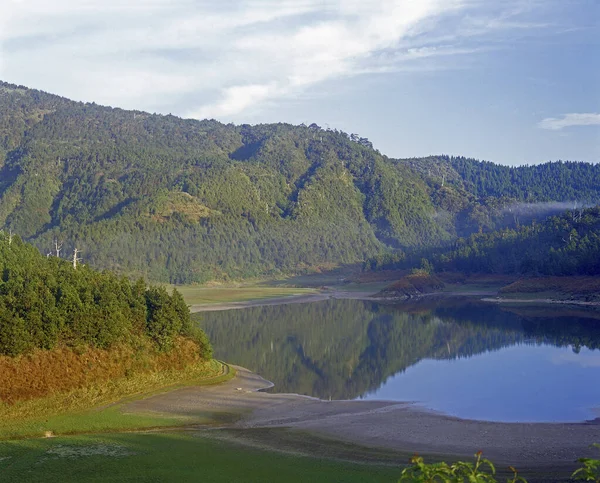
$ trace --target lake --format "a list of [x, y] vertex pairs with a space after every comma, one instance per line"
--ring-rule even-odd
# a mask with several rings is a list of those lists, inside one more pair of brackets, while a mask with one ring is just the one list
[[600, 416], [600, 311], [547, 306], [541, 307], [511, 307], [449, 298], [435, 301], [391, 305], [355, 300], [332, 300], [303, 304], [292, 304], [203, 313], [194, 315], [213, 343], [216, 357], [251, 369], [275, 384], [274, 392], [295, 393], [326, 399], [377, 399], [414, 402], [428, 409], [463, 418], [510, 422], [573, 422], [591, 420]]

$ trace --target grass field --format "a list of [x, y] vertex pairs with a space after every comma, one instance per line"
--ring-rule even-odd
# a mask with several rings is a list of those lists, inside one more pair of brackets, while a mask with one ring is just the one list
[[56, 435], [163, 427], [170, 427], [192, 423], [197, 424], [207, 424], [234, 416], [223, 414], [197, 414], [193, 420], [163, 416], [136, 414], [124, 414], [121, 408], [126, 402], [164, 391], [187, 385], [215, 384], [229, 379], [234, 376], [235, 372], [217, 360], [203, 366], [190, 367], [184, 370], [143, 374], [69, 392], [9, 405], [0, 403], [0, 439], [19, 438], [30, 436], [40, 437], [49, 432]]
[[185, 482], [189, 481], [222, 482], [347, 482], [395, 482], [401, 470], [396, 466], [381, 466], [351, 463], [264, 450], [213, 437], [208, 432], [187, 432], [167, 432], [91, 435], [0, 442], [0, 480], [4, 482], [73, 482], [88, 481]]
[[246, 301], [273, 298], [285, 297], [289, 296], [315, 293], [318, 291], [312, 288], [274, 287], [254, 285], [235, 287], [222, 286], [214, 287], [210, 287], [191, 285], [175, 286], [181, 294], [188, 305], [199, 305]]
[[[215, 373], [211, 377], [188, 379], [190, 375], [200, 376], [194, 372], [180, 373], [181, 380], [176, 380], [173, 374], [147, 375], [129, 382], [117, 382], [115, 387], [97, 392], [91, 388], [53, 397], [0, 406], [0, 482], [162, 481], [255, 482], [274, 481], [297, 482], [309, 481], [320, 482], [394, 482], [400, 472], [399, 465], [407, 460], [407, 455], [385, 450], [365, 448], [354, 444], [331, 440], [306, 433], [276, 428], [249, 430], [217, 429], [238, 419], [239, 415], [215, 410], [183, 417], [160, 414], [127, 413], [123, 410], [127, 402], [188, 384], [200, 385], [223, 381], [235, 374], [232, 369]], [[114, 399], [125, 394], [130, 396], [115, 403]], [[200, 371], [206, 376], [206, 367]]]

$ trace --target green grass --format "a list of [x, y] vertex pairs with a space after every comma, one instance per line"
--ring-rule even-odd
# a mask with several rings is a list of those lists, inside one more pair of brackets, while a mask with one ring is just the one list
[[316, 289], [308, 288], [278, 287], [252, 286], [230, 287], [207, 287], [190, 285], [176, 286], [178, 291], [182, 294], [186, 303], [190, 305], [198, 305], [224, 303], [284, 297], [307, 294], [316, 293]]
[[343, 285], [357, 273], [361, 269], [353, 268], [355, 269], [335, 270], [330, 272], [306, 274], [302, 275], [297, 275], [276, 279], [263, 281], [263, 285], [274, 287], [278, 287], [293, 286], [318, 288], [324, 286], [336, 286]]
[[153, 433], [91, 435], [0, 442], [0, 479], [4, 482], [72, 482], [91, 481], [182, 482], [193, 481], [234, 483], [239, 482], [287, 482], [392, 482], [397, 480], [401, 469], [396, 467], [359, 464], [262, 450], [211, 437], [205, 432], [159, 432]]
[[17, 422], [10, 424], [3, 423], [0, 432], [0, 438], [17, 438], [25, 436], [43, 436], [48, 430], [53, 434], [64, 435], [82, 433], [102, 432], [120, 430], [131, 430], [143, 428], [170, 427], [189, 422], [169, 417], [163, 417], [150, 415], [130, 414], [124, 413], [120, 407], [112, 407], [104, 409], [63, 414]]
[[199, 385], [214, 384], [228, 380], [235, 375], [235, 371], [215, 360], [222, 372], [219, 376], [216, 372], [208, 373], [204, 370], [194, 371], [193, 367], [182, 371], [166, 371], [162, 373], [142, 374], [126, 380], [118, 380], [98, 388], [94, 387], [77, 390], [67, 394], [61, 394], [11, 405], [0, 405], [0, 439], [10, 439], [44, 435], [47, 431], [57, 435], [179, 426], [192, 423], [197, 424], [219, 423], [236, 417], [237, 415], [219, 412], [200, 414], [187, 418], [155, 414], [148, 415], [124, 413], [123, 408], [127, 402], [189, 385]]
[[290, 277], [286, 279], [262, 281], [252, 284], [246, 284], [238, 286], [225, 285], [215, 286], [182, 285], [176, 286], [170, 285], [169, 288], [176, 287], [188, 305], [204, 305], [237, 302], [241, 302], [319, 293], [319, 288], [326, 286], [338, 290], [348, 292], [364, 292], [375, 293], [380, 291], [389, 285], [389, 281], [385, 282], [349, 283], [340, 280], [346, 280], [337, 275], [314, 274], [310, 275]]

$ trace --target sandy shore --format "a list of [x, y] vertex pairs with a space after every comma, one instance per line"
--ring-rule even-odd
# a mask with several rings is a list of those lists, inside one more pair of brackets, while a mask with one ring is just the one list
[[240, 309], [252, 307], [267, 306], [302, 303], [315, 302], [332, 299], [347, 299], [370, 300], [381, 300], [372, 298], [373, 292], [351, 292], [333, 290], [310, 294], [305, 294], [271, 298], [260, 299], [238, 302], [231, 302], [212, 304], [190, 305], [190, 312], [194, 313], [198, 312], [217, 311]]
[[424, 454], [442, 454], [469, 458], [478, 450], [483, 450], [486, 456], [499, 464], [542, 467], [546, 466], [571, 468], [578, 457], [597, 455], [588, 447], [595, 442], [600, 442], [600, 425], [591, 423], [570, 424], [556, 423], [499, 423], [465, 420], [423, 410], [413, 404], [383, 401], [327, 401], [291, 394], [274, 394], [257, 391], [272, 386], [269, 382], [243, 368], [236, 367], [238, 373], [234, 379], [216, 386], [188, 387], [127, 404], [126, 411], [167, 413], [172, 415], [185, 416], [216, 412], [234, 413], [242, 416], [236, 421], [226, 426], [234, 428], [257, 428], [280, 427], [294, 428], [358, 444]]

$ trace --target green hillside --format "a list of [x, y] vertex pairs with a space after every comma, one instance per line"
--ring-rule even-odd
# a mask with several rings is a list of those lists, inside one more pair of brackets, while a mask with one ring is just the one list
[[204, 334], [196, 329], [190, 319], [189, 310], [181, 295], [176, 291], [171, 295], [163, 288], [147, 288], [143, 279], [135, 283], [108, 272], [97, 272], [86, 266], [75, 266], [56, 257], [44, 257], [32, 246], [22, 242], [21, 238], [0, 232], [0, 355], [14, 356], [37, 349], [50, 350], [58, 347], [79, 348], [87, 346], [102, 349], [108, 349], [117, 345], [138, 345], [142, 342], [151, 344], [157, 351], [169, 352], [180, 337], [193, 339], [197, 343], [200, 355], [209, 360], [212, 356], [212, 350]]
[[505, 228], [485, 233], [478, 233], [465, 238], [460, 238], [449, 247], [430, 250], [416, 250], [405, 255], [392, 254], [373, 258], [367, 261], [365, 267], [371, 269], [397, 269], [424, 266], [440, 271], [456, 271], [470, 273], [516, 274], [553, 276], [600, 275], [600, 205], [598, 207], [568, 211], [559, 216], [552, 216], [541, 222], [534, 222], [513, 228]]
[[401, 249], [442, 246], [460, 237], [518, 223], [509, 210], [517, 201], [600, 201], [600, 166], [580, 163], [550, 163], [542, 166], [513, 169], [461, 158], [390, 159], [374, 150], [367, 139], [314, 125], [225, 125], [215, 121], [198, 121], [79, 103], [20, 86], [0, 83], [0, 227], [9, 228], [47, 254], [56, 240], [64, 243], [64, 253], [79, 248], [87, 264], [127, 274], [177, 283], [295, 271], [322, 265], [359, 262], [392, 248]]

